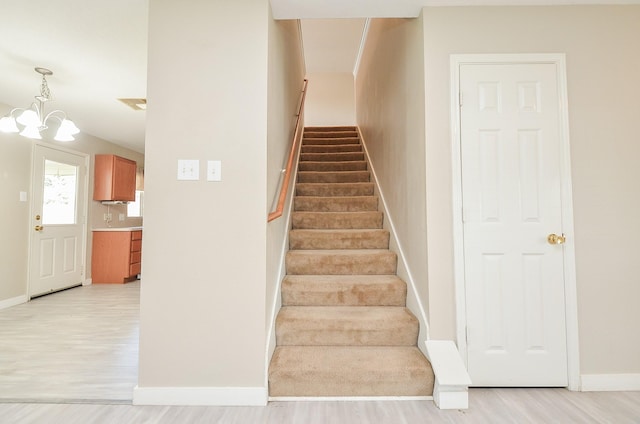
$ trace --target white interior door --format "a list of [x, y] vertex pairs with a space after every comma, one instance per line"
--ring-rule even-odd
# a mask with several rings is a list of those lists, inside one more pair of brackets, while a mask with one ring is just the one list
[[31, 238], [30, 249], [29, 296], [33, 297], [82, 284], [84, 277], [84, 257], [86, 230], [86, 157], [35, 144], [33, 157]]
[[462, 101], [460, 116], [465, 290], [468, 370], [475, 386], [568, 386], [563, 257], [563, 245], [548, 243], [548, 234], [562, 234], [561, 170], [560, 166], [561, 144], [560, 120], [556, 64], [475, 64], [461, 65], [459, 70]]

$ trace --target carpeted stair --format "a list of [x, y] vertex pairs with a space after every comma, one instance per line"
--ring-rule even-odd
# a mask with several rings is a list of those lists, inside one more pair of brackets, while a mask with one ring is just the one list
[[419, 322], [406, 307], [406, 283], [396, 276], [397, 255], [389, 250], [389, 232], [383, 228], [383, 214], [378, 209], [378, 202], [357, 131], [354, 127], [307, 127], [303, 135], [289, 242], [290, 248], [286, 258], [287, 274], [282, 283], [282, 307], [276, 319], [276, 348], [269, 369], [269, 394], [273, 397], [428, 396], [432, 394], [434, 378], [430, 364], [417, 347]]

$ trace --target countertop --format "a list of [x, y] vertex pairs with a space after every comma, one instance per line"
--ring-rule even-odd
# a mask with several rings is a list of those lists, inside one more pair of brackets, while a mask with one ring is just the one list
[[101, 231], [99, 232], [116, 231], [139, 231], [143, 230], [143, 226], [139, 226], [135, 227], [113, 227], [97, 228], [93, 228], [92, 231], [96, 232]]

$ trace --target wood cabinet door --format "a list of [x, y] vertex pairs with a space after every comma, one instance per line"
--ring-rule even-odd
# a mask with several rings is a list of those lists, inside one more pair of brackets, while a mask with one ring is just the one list
[[135, 200], [136, 170], [136, 162], [116, 156], [115, 155], [113, 177], [114, 182], [113, 189], [113, 196], [114, 200], [133, 201]]

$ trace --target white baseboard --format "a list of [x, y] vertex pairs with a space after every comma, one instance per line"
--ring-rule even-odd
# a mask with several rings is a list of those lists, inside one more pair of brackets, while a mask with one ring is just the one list
[[311, 397], [302, 396], [298, 397], [291, 397], [287, 396], [281, 397], [276, 396], [274, 397], [269, 397], [269, 401], [286, 402], [311, 401], [315, 402], [334, 401], [352, 402], [363, 401], [412, 401], [433, 400], [433, 396], [333, 396]]
[[92, 279], [90, 278], [85, 280], [84, 280], [82, 284], [82, 286], [85, 286], [92, 285]]
[[583, 374], [581, 377], [581, 391], [640, 391], [640, 374]]
[[268, 399], [267, 387], [143, 387], [135, 386], [133, 396], [133, 405], [159, 405], [182, 406], [266, 406]]
[[28, 302], [28, 296], [26, 295], [22, 295], [20, 296], [19, 296], [0, 301], [0, 310], [4, 309], [24, 303]]

